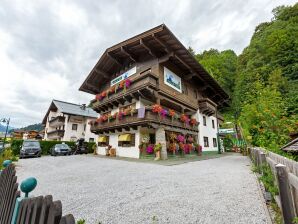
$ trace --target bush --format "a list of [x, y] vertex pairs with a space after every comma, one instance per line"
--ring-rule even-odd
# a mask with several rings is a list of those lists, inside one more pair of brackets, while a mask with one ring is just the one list
[[94, 142], [89, 142], [87, 143], [88, 153], [94, 153], [94, 144], [95, 146], [95, 151], [96, 149], [96, 143]]
[[11, 146], [12, 152], [13, 155], [15, 156], [19, 156], [20, 152], [20, 149], [22, 145], [23, 141], [24, 140], [12, 140]]
[[[71, 148], [72, 148], [75, 146], [75, 142], [67, 141], [40, 141], [41, 151], [42, 149], [42, 155], [48, 155], [50, 152], [51, 147], [52, 147], [56, 144], [61, 144], [62, 142], [66, 144]], [[17, 156], [20, 154], [20, 150], [23, 142], [23, 140], [13, 140], [11, 146], [13, 155]], [[97, 143], [93, 142], [87, 142], [88, 153], [93, 153], [94, 151], [93, 146]]]
[[3, 153], [0, 154], [0, 169], [4, 168], [2, 166], [2, 165], [5, 160], [10, 160], [15, 161], [19, 160], [13, 155], [13, 151], [12, 150], [8, 148], [9, 149], [5, 149], [3, 152]]

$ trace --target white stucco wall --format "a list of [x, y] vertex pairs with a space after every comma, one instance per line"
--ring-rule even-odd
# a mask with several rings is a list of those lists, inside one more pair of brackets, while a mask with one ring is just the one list
[[[73, 117], [73, 115], [69, 115], [65, 114], [64, 133], [64, 137], [60, 140], [65, 141], [71, 141], [73, 136], [77, 139], [82, 138], [84, 138], [88, 143], [90, 138], [94, 138], [95, 143], [96, 141], [98, 136], [90, 132], [90, 126], [88, 123], [91, 119], [95, 119], [93, 118], [89, 118], [78, 116], [77, 118], [81, 119], [83, 121], [81, 122], [73, 122], [69, 120], [69, 116]], [[62, 125], [58, 127], [51, 127], [50, 128], [48, 120], [50, 119], [47, 119], [46, 125], [45, 127], [48, 133], [57, 129], [63, 130], [63, 125]], [[63, 116], [63, 114], [58, 111], [59, 112], [56, 112], [50, 111], [48, 118], [50, 118], [55, 117], [60, 115]], [[78, 126], [77, 130], [72, 130], [72, 124], [78, 124]], [[49, 140], [46, 132], [44, 138], [45, 140]], [[86, 128], [84, 131], [84, 126], [86, 123]]]
[[[218, 147], [214, 147], [213, 144], [213, 138], [216, 138], [217, 140], [217, 121], [216, 117], [212, 116], [207, 116], [203, 114], [198, 111], [196, 114], [196, 119], [200, 122], [199, 127], [199, 143], [202, 147], [202, 150], [205, 151], [218, 151]], [[208, 137], [209, 143], [209, 147], [205, 147], [204, 145], [204, 141], [203, 137]], [[203, 116], [207, 117], [206, 118], [206, 126], [204, 126], [203, 120]], [[212, 120], [214, 120], [214, 129], [212, 126]]]
[[[109, 145], [116, 149], [116, 156], [122, 157], [139, 158], [139, 149], [138, 147], [140, 143], [140, 131], [138, 130], [136, 131], [130, 131], [123, 133], [117, 133], [109, 134]], [[120, 134], [124, 134], [126, 133], [134, 133], [135, 135], [135, 146], [131, 147], [119, 147], [118, 144], [118, 137]], [[101, 155], [105, 155], [105, 149], [108, 147], [99, 147], [98, 145], [97, 152], [97, 153]]]

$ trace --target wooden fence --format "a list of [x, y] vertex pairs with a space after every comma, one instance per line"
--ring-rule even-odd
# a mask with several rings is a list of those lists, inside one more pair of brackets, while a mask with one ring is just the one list
[[62, 217], [62, 205], [60, 201], [53, 201], [52, 196], [50, 195], [43, 197], [44, 196], [34, 197], [20, 197], [20, 192], [18, 188], [17, 178], [14, 164], [9, 164], [0, 174], [0, 223], [3, 224], [75, 224], [75, 218], [70, 214]]
[[257, 167], [261, 167], [267, 164], [269, 165], [275, 177], [275, 182], [279, 190], [279, 194], [274, 197], [276, 201], [282, 212], [284, 221], [285, 224], [292, 224], [295, 217], [297, 217], [298, 211], [298, 164], [297, 162], [271, 152], [267, 152], [261, 148], [250, 148], [250, 157], [253, 162]]

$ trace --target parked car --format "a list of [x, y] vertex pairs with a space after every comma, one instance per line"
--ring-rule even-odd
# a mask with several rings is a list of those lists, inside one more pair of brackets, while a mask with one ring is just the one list
[[40, 157], [41, 155], [41, 149], [39, 141], [33, 140], [24, 140], [20, 150], [20, 159], [27, 157]]
[[74, 151], [73, 154], [87, 154], [88, 152], [88, 147], [87, 142], [84, 142], [86, 141], [82, 138], [80, 139], [78, 139], [75, 145]]
[[70, 155], [71, 153], [71, 149], [67, 144], [61, 143], [63, 144], [57, 144], [52, 147], [50, 151], [50, 153], [52, 156], [61, 155]]

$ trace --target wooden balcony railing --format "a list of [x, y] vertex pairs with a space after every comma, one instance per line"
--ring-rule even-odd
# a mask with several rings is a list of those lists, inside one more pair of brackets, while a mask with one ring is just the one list
[[60, 126], [64, 124], [65, 122], [65, 117], [61, 116], [58, 116], [54, 118], [49, 121], [49, 126], [54, 127]]
[[208, 116], [214, 115], [216, 111], [216, 104], [214, 103], [210, 100], [208, 98], [204, 98], [204, 99], [199, 100], [199, 108], [200, 112]]
[[47, 137], [51, 139], [63, 137], [64, 136], [64, 132], [66, 131], [62, 130], [55, 130], [53, 131], [47, 132]]
[[156, 113], [152, 112], [151, 108], [146, 108], [145, 114], [143, 118], [139, 118], [137, 112], [132, 115], [123, 116], [122, 119], [117, 118], [110, 121], [106, 121], [101, 123], [99, 122], [95, 122], [97, 123], [91, 125], [91, 131], [95, 133], [99, 133], [105, 131], [113, 130], [130, 127], [142, 125], [150, 125], [155, 124], [164, 125], [177, 128], [186, 129], [193, 131], [198, 131], [198, 125], [193, 125], [187, 124], [183, 122], [178, 119], [173, 119], [172, 121], [172, 118], [168, 116], [162, 117]]
[[131, 83], [130, 87], [126, 89], [126, 92], [122, 89], [117, 92], [105, 97], [104, 99], [100, 100], [95, 100], [95, 99], [91, 101], [92, 107], [94, 110], [100, 112], [100, 108], [104, 106], [109, 104], [114, 105], [119, 103], [119, 102], [123, 103], [128, 98], [126, 97], [131, 97], [132, 95], [140, 90], [148, 88], [148, 87], [152, 89], [157, 89], [158, 87], [157, 81], [159, 77], [151, 72], [146, 72], [148, 73], [138, 74], [131, 78]]

